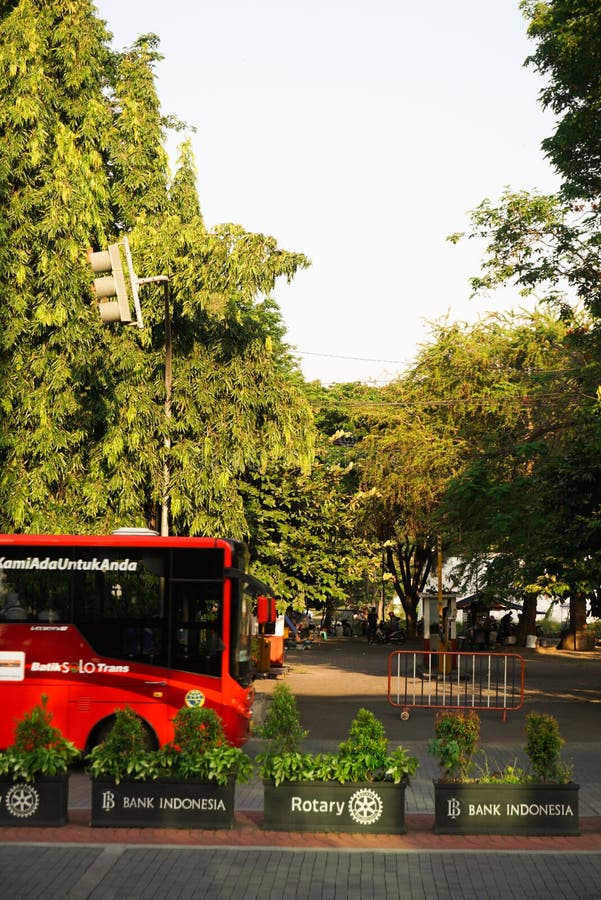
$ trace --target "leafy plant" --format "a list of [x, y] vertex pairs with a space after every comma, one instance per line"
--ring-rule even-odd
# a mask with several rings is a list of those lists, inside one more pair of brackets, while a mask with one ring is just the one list
[[[429, 752], [438, 758], [442, 771], [441, 781], [458, 782], [476, 781], [483, 783], [515, 784], [541, 782], [566, 784], [571, 780], [572, 768], [561, 761], [560, 750], [564, 743], [560, 735], [557, 721], [552, 715], [529, 713], [526, 718], [526, 729], [527, 743], [525, 748], [529, 763], [529, 770], [525, 770], [515, 761], [511, 764], [491, 767], [484, 752], [478, 749], [480, 722], [478, 715], [473, 711], [443, 711], [437, 715], [435, 722], [436, 738], [431, 740], [428, 746]], [[483, 755], [483, 763], [477, 764], [475, 758], [476, 752]]]
[[47, 708], [48, 696], [42, 695], [41, 703], [28, 712], [17, 722], [14, 743], [0, 755], [0, 775], [33, 782], [37, 777], [44, 776], [52, 777], [66, 773], [68, 766], [77, 760], [80, 754], [74, 744], [63, 736], [59, 729], [51, 724], [53, 715]]
[[129, 777], [142, 780], [146, 778], [156, 778], [158, 774], [156, 754], [148, 749], [146, 733], [142, 721], [131, 708], [127, 707], [115, 710], [114, 724], [104, 741], [94, 747], [88, 755], [88, 768], [93, 777], [109, 776], [119, 783], [122, 778]]
[[209, 708], [192, 708], [184, 707], [179, 710], [174, 719], [174, 739], [158, 753], [158, 762], [162, 774], [180, 778], [198, 778], [204, 780], [213, 780], [225, 786], [233, 777], [240, 782], [248, 781], [252, 773], [252, 764], [250, 758], [240, 749], [230, 745], [225, 736], [221, 720], [215, 711]]
[[278, 683], [274, 689], [268, 711], [263, 724], [255, 732], [258, 737], [265, 739], [266, 743], [266, 751], [273, 754], [297, 751], [301, 741], [309, 734], [301, 725], [299, 712], [296, 699], [288, 686], [283, 683]]
[[461, 782], [469, 780], [473, 757], [478, 747], [480, 731], [480, 719], [475, 711], [451, 710], [445, 710], [438, 713], [435, 720], [435, 729], [436, 737], [430, 740], [428, 746], [429, 752], [438, 759], [442, 772], [441, 780], [447, 782]]
[[280, 682], [274, 689], [269, 707], [263, 724], [256, 729], [255, 734], [265, 741], [264, 750], [256, 756], [262, 778], [276, 779], [276, 784], [286, 780], [298, 780], [287, 778], [287, 772], [298, 771], [306, 755], [300, 753], [300, 741], [309, 734], [301, 725], [298, 707], [295, 696], [286, 684]]
[[252, 764], [248, 756], [240, 749], [232, 746], [227, 742], [221, 721], [214, 710], [207, 708], [181, 708], [174, 718], [174, 739], [159, 750], [147, 750], [146, 735], [142, 722], [130, 707], [115, 711], [115, 724], [104, 742], [93, 748], [88, 757], [90, 773], [95, 777], [106, 776], [114, 778], [117, 783], [126, 776], [135, 780], [145, 780], [166, 777], [181, 779], [194, 778], [204, 780], [211, 780], [225, 786], [232, 777], [240, 781], [247, 781], [252, 773]]
[[[351, 725], [347, 740], [340, 744], [336, 753], [315, 755], [298, 750], [299, 739], [292, 748], [283, 741], [284, 750], [276, 750], [277, 735], [273, 735], [276, 742], [257, 757], [262, 777], [272, 779], [276, 786], [284, 782], [318, 781], [343, 783], [373, 781], [391, 781], [398, 784], [417, 772], [418, 761], [401, 746], [389, 754], [387, 737], [383, 725], [371, 711], [360, 709]], [[306, 735], [296, 718], [298, 727], [296, 733]], [[290, 702], [291, 695], [289, 691], [286, 695], [287, 710]]]
[[483, 763], [478, 762], [478, 775], [476, 780], [480, 783], [495, 784], [519, 784], [527, 781], [527, 773], [517, 764], [517, 760], [503, 766], [497, 765], [491, 768], [485, 753], [482, 749], [480, 752], [483, 758]]
[[370, 710], [359, 709], [351, 725], [347, 740], [340, 744], [335, 758], [336, 780], [341, 782], [356, 781], [394, 781], [396, 784], [414, 774], [417, 769], [417, 760], [402, 747], [398, 747], [392, 754], [388, 754], [388, 742], [384, 726]]
[[566, 783], [571, 780], [572, 768], [562, 762], [560, 752], [565, 742], [560, 734], [558, 722], [552, 715], [531, 712], [526, 716], [526, 753], [535, 779], [542, 782]]

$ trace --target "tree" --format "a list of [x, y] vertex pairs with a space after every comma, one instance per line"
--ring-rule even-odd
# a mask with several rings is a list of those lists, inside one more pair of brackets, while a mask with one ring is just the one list
[[598, 4], [580, 0], [552, 0], [546, 3], [539, 0], [522, 0], [521, 7], [529, 22], [528, 34], [537, 44], [536, 51], [526, 60], [550, 80], [541, 93], [542, 106], [551, 109], [558, 119], [555, 133], [543, 141], [542, 145], [554, 166], [564, 178], [563, 188], [567, 196], [590, 199], [598, 197], [601, 192], [601, 123], [599, 117], [601, 97], [601, 10]]
[[[284, 252], [271, 237], [247, 233], [241, 226], [225, 225], [208, 232], [191, 197], [192, 156], [184, 146], [181, 166], [171, 186], [163, 140], [168, 121], [161, 116], [152, 69], [157, 57], [157, 39], [146, 35], [121, 54], [109, 50], [107, 33], [89, 0], [53, 0], [47, 3], [23, 1], [4, 7], [0, 19], [0, 81], [4, 89], [0, 126], [6, 151], [0, 163], [0, 194], [5, 212], [0, 230], [0, 376], [4, 385], [0, 414], [0, 526], [6, 530], [106, 531], [123, 524], [153, 524], [163, 492], [163, 470], [169, 470], [169, 499], [173, 529], [181, 533], [211, 532], [241, 537], [248, 530], [237, 480], [248, 468], [264, 469], [277, 461], [310, 465], [313, 435], [311, 411], [300, 392], [277, 308], [269, 298], [278, 277], [289, 278], [309, 261], [301, 254]], [[102, 327], [90, 290], [91, 275], [84, 255], [87, 248], [101, 249], [127, 233], [139, 277], [167, 275], [174, 342], [172, 418], [165, 416], [165, 313], [162, 287], [146, 286], [141, 294], [147, 328]]]
[[183, 223], [187, 224], [195, 220], [202, 220], [202, 216], [197, 188], [197, 173], [193, 155], [191, 142], [188, 138], [181, 146], [177, 169], [170, 187], [170, 204], [173, 211], [179, 216]]
[[93, 377], [91, 368], [107, 349], [106, 335], [91, 327], [89, 306], [83, 299], [89, 291], [82, 256], [86, 247], [101, 240], [110, 222], [110, 183], [105, 162], [112, 115], [105, 93], [112, 60], [106, 46], [107, 34], [87, 0], [5, 5], [0, 20], [0, 81], [3, 98], [0, 115], [3, 150], [0, 166], [0, 195], [3, 211], [0, 233], [0, 375], [2, 386], [0, 436], [2, 528], [43, 530], [48, 523], [76, 528], [76, 511], [81, 505], [81, 484], [93, 415], [89, 400]]
[[[535, 595], [522, 588], [543, 571], [542, 543], [549, 530], [541, 526], [548, 516], [540, 497], [542, 463], [551, 451], [559, 453], [560, 436], [569, 428], [573, 438], [580, 393], [573, 376], [582, 360], [565, 345], [566, 327], [557, 317], [539, 310], [532, 314], [492, 315], [472, 326], [440, 323], [433, 327], [434, 340], [422, 348], [414, 366], [398, 382], [381, 390], [379, 414], [374, 415], [369, 435], [363, 441], [362, 485], [366, 493], [364, 520], [385, 549], [387, 566], [411, 624], [422, 592], [433, 568], [439, 537], [446, 556], [459, 555], [466, 566], [483, 568], [483, 559], [493, 560], [490, 570], [498, 580], [501, 558], [504, 562], [505, 582], [496, 581], [495, 589], [525, 597], [524, 629], [535, 613]], [[479, 593], [485, 580], [480, 574]]]
[[459, 464], [464, 449], [451, 423], [439, 428], [434, 427], [429, 407], [431, 401], [408, 376], [380, 390], [379, 403], [364, 413], [369, 419], [369, 430], [357, 448], [360, 479], [360, 521], [365, 535], [383, 554], [384, 563], [404, 609], [409, 633], [415, 636], [417, 623], [417, 608], [435, 558], [438, 535], [437, 510], [446, 485]]
[[[459, 552], [468, 575], [478, 569], [478, 595], [491, 600], [510, 596], [524, 601], [520, 638], [524, 643], [528, 633], [534, 633], [537, 595], [565, 591], [570, 578], [574, 592], [582, 579], [574, 580], [575, 567], [569, 560], [577, 558], [578, 552], [569, 523], [568, 506], [583, 500], [580, 491], [567, 492], [565, 474], [558, 492], [558, 464], [569, 455], [575, 443], [582, 444], [589, 429], [582, 406], [583, 365], [580, 343], [559, 319], [541, 311], [528, 318], [508, 320], [504, 328], [475, 326], [470, 345], [488, 365], [483, 369], [474, 365], [473, 398], [465, 407], [469, 418], [464, 418], [463, 435], [474, 447], [470, 458], [451, 482], [441, 505], [446, 527], [460, 535]], [[494, 417], [479, 414], [478, 402], [496, 410]], [[560, 542], [569, 529], [571, 548]], [[489, 380], [487, 388], [482, 381], [483, 373]]]
[[332, 609], [346, 602], [360, 556], [354, 529], [354, 519], [342, 484], [344, 470], [327, 463], [327, 453], [321, 449], [310, 473], [304, 473], [297, 468], [273, 467], [266, 473], [248, 473], [242, 488], [249, 527], [249, 546], [254, 571], [273, 588], [284, 609], [290, 606], [296, 609]]
[[[599, 254], [599, 213], [593, 204], [574, 204], [559, 197], [506, 192], [496, 208], [487, 200], [473, 213], [470, 235], [484, 238], [488, 244], [481, 274], [471, 281], [476, 292], [512, 282], [525, 294], [538, 293], [557, 311], [566, 336], [557, 344], [564, 372], [551, 374], [555, 384], [552, 405], [541, 393], [536, 425], [506, 453], [499, 472], [488, 485], [487, 492], [505, 493], [505, 532], [520, 560], [531, 560], [522, 582], [533, 587], [548, 576], [547, 567], [559, 579], [570, 599], [574, 644], [582, 642], [587, 597], [582, 584], [590, 584], [594, 566], [585, 579], [582, 571], [591, 548], [586, 549], [582, 539], [563, 548], [554, 536], [565, 533], [565, 512], [573, 497], [556, 497], [554, 468], [576, 442], [593, 440], [597, 404], [599, 328], [601, 309]], [[536, 557], [526, 551], [526, 523], [536, 521]], [[518, 460], [528, 459], [528, 468], [520, 476], [507, 470]], [[507, 514], [509, 497], [514, 496], [514, 515]], [[572, 557], [575, 547], [581, 547], [581, 559]], [[594, 457], [588, 455], [580, 459], [583, 466]], [[553, 495], [560, 505], [543, 501]]]

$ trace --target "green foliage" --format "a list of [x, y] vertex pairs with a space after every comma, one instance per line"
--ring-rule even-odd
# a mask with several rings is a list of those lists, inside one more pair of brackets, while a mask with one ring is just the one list
[[114, 724], [104, 741], [92, 748], [87, 758], [88, 768], [93, 777], [112, 777], [117, 784], [124, 778], [129, 777], [142, 780], [147, 777], [156, 777], [155, 755], [148, 749], [146, 732], [142, 721], [131, 708], [115, 709]]
[[560, 752], [565, 742], [560, 734], [558, 722], [553, 715], [533, 713], [528, 714], [526, 718], [526, 753], [528, 757], [531, 769], [536, 780], [544, 782], [565, 783], [571, 780], [571, 768], [562, 762]]
[[275, 777], [274, 772], [274, 767], [278, 758], [291, 755], [295, 757], [300, 754], [300, 743], [309, 733], [301, 726], [300, 715], [295, 696], [289, 687], [283, 683], [278, 683], [274, 689], [267, 714], [262, 725], [255, 730], [256, 736], [264, 740], [264, 750], [256, 757], [261, 770], [262, 777], [267, 778]]
[[240, 484], [250, 534], [249, 547], [253, 570], [261, 579], [272, 585], [277, 596], [283, 600], [286, 606], [293, 605], [300, 609], [323, 607], [328, 600], [341, 605], [346, 601], [349, 586], [355, 570], [361, 546], [356, 536], [350, 498], [343, 485], [344, 474], [338, 466], [329, 464], [324, 449], [319, 449], [310, 472], [304, 472], [297, 466], [272, 465], [265, 474], [254, 469], [247, 472]]
[[[0, 529], [7, 531], [108, 532], [122, 524], [150, 525], [162, 498], [164, 466], [168, 469], [172, 532], [185, 534], [222, 533], [243, 538], [249, 530], [237, 481], [249, 467], [263, 471], [276, 460], [309, 468], [312, 456], [312, 415], [300, 389], [278, 309], [269, 296], [279, 278], [290, 279], [310, 262], [302, 254], [283, 251], [274, 238], [226, 224], [207, 234], [194, 193], [193, 159], [185, 146], [171, 192], [164, 133], [173, 123], [161, 114], [153, 70], [159, 57], [157, 36], [145, 35], [120, 54], [109, 49], [109, 35], [89, 0], [50, 0], [46, 3], [15, 3], [0, 18], [0, 83], [5, 101], [0, 110], [0, 126], [6, 145], [0, 165], [0, 200], [3, 210], [0, 246], [0, 377], [3, 387], [0, 415]], [[172, 418], [165, 417], [165, 321], [163, 285], [145, 285], [141, 293], [145, 330], [101, 325], [85, 253], [117, 240], [127, 232], [139, 277], [168, 275], [174, 348]]]
[[252, 764], [248, 756], [239, 748], [231, 746], [226, 740], [220, 718], [215, 711], [209, 708], [192, 708], [184, 707], [179, 710], [174, 719], [174, 739], [158, 752], [158, 763], [162, 774], [181, 779], [192, 778], [215, 781], [223, 786], [233, 778], [241, 782], [248, 781], [252, 773]]
[[74, 744], [66, 739], [56, 727], [51, 724], [53, 715], [47, 708], [47, 697], [43, 695], [40, 704], [34, 707], [19, 720], [16, 727], [14, 743], [7, 750], [0, 754], [0, 775], [28, 781], [32, 781], [41, 776], [56, 776], [66, 773], [68, 766], [77, 760], [80, 755]]
[[519, 766], [515, 760], [510, 764], [501, 765], [497, 764], [491, 765], [485, 752], [481, 749], [474, 760], [475, 771], [477, 772], [474, 780], [480, 783], [489, 783], [518, 784], [525, 783], [528, 779], [527, 773]]
[[567, 783], [571, 780], [572, 769], [561, 761], [560, 752], [564, 742], [560, 735], [557, 721], [552, 715], [529, 713], [526, 718], [526, 730], [527, 742], [525, 750], [529, 761], [529, 770], [525, 770], [515, 763], [491, 766], [485, 752], [478, 748], [480, 729], [480, 719], [475, 711], [446, 710], [437, 714], [435, 721], [436, 738], [429, 741], [428, 751], [438, 759], [442, 771], [441, 782], [466, 782], [522, 784], [538, 782]]
[[535, 0], [521, 0], [521, 8], [528, 21], [528, 36], [537, 43], [536, 51], [526, 60], [543, 75], [545, 86], [541, 93], [542, 106], [553, 111], [555, 123], [555, 133], [542, 142], [543, 150], [564, 179], [563, 190], [571, 196], [582, 197], [597, 197], [601, 191], [601, 128], [598, 115], [601, 66], [599, 49], [601, 30], [601, 12], [597, 3], [580, 0], [554, 0], [550, 2]]
[[469, 779], [474, 754], [478, 748], [478, 744], [480, 732], [480, 719], [476, 712], [472, 710], [467, 711], [459, 710], [455, 711], [443, 710], [436, 715], [435, 722], [435, 738], [430, 740], [428, 746], [429, 752], [438, 759], [442, 772], [441, 780], [447, 782], [462, 782]]
[[368, 710], [360, 709], [352, 723], [347, 740], [340, 744], [336, 753], [320, 754], [303, 753], [291, 743], [287, 746], [285, 740], [277, 740], [277, 746], [283, 747], [279, 752], [274, 749], [276, 745], [268, 742], [267, 749], [257, 757], [262, 778], [273, 779], [276, 786], [284, 782], [317, 781], [347, 783], [378, 781], [390, 781], [396, 784], [407, 780], [417, 771], [418, 761], [403, 748], [398, 746], [392, 753], [388, 753], [388, 744], [383, 724]]
[[174, 740], [158, 750], [148, 750], [146, 733], [142, 722], [129, 706], [115, 711], [115, 724], [105, 740], [92, 749], [88, 757], [88, 768], [93, 777], [111, 777], [118, 783], [123, 779], [146, 780], [167, 777], [179, 779], [194, 778], [211, 781], [224, 785], [234, 778], [241, 782], [248, 780], [252, 773], [252, 764], [248, 756], [239, 748], [231, 746], [225, 738], [221, 722], [215, 711], [208, 708], [181, 708], [174, 718]]

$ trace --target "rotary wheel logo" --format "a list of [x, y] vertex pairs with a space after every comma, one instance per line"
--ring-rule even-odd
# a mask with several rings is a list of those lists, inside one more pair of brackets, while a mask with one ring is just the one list
[[203, 692], [197, 689], [188, 691], [185, 697], [185, 703], [187, 707], [191, 708], [202, 707], [205, 702], [205, 696]]
[[35, 813], [39, 805], [39, 794], [33, 786], [24, 783], [15, 785], [8, 790], [5, 800], [7, 811], [15, 817], [24, 818], [31, 816]]
[[360, 825], [369, 825], [373, 824], [379, 820], [383, 811], [383, 803], [378, 793], [370, 789], [360, 789], [353, 794], [349, 800], [349, 812], [352, 819]]

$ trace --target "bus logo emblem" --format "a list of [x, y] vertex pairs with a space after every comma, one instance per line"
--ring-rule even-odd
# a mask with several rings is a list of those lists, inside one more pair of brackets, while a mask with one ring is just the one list
[[199, 690], [195, 689], [187, 692], [185, 696], [185, 703], [187, 707], [191, 708], [202, 707], [205, 702], [205, 696], [203, 692]]

